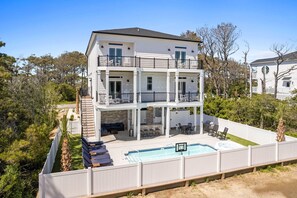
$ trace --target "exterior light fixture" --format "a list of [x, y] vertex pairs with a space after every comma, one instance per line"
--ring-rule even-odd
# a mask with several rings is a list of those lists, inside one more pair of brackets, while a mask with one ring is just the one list
[[194, 50], [190, 51], [193, 53], [194, 53]]
[[171, 51], [170, 47], [169, 49], [168, 47], [168, 51]]
[[127, 82], [129, 82], [129, 79], [127, 79]]
[[103, 44], [102, 46], [101, 44], [101, 48], [104, 48]]
[[130, 47], [128, 47], [128, 50], [130, 50]]

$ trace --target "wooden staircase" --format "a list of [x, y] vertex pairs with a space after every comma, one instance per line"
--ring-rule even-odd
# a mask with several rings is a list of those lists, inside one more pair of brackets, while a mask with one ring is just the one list
[[90, 96], [83, 96], [81, 102], [82, 120], [82, 131], [83, 137], [90, 138], [88, 137], [93, 137], [95, 136], [95, 132], [94, 115], [94, 107], [92, 103], [92, 100]]

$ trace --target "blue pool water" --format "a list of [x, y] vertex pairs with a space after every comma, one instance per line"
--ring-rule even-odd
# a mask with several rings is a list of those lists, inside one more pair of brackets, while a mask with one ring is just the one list
[[172, 146], [168, 147], [156, 148], [143, 150], [133, 151], [129, 151], [126, 155], [127, 158], [130, 163], [140, 162], [153, 161], [155, 160], [166, 159], [181, 156], [181, 155], [186, 156], [194, 155], [199, 154], [214, 152], [217, 150], [208, 145], [198, 144], [192, 144], [187, 146], [187, 151], [183, 152], [175, 152], [175, 147]]

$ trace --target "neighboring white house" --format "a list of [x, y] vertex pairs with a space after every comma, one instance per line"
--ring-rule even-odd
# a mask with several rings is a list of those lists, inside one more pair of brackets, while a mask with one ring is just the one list
[[[194, 120], [190, 121], [194, 124], [195, 130], [202, 132], [202, 127], [203, 115], [203, 101], [204, 79], [204, 72], [200, 63], [197, 58], [199, 41], [187, 39], [182, 37], [135, 27], [135, 28], [118, 29], [95, 31], [92, 32], [86, 52], [88, 59], [88, 81], [89, 93], [92, 97], [92, 103], [94, 106], [94, 113], [96, 137], [100, 140], [101, 125], [120, 122], [124, 124], [125, 130], [133, 129], [133, 136], [140, 140], [141, 136], [140, 130], [142, 125], [151, 125], [158, 124], [161, 128], [162, 134], [169, 138], [171, 121], [170, 115], [177, 109], [188, 107], [194, 107]], [[196, 112], [198, 106], [200, 109], [201, 123], [196, 123]], [[185, 122], [189, 122], [184, 118]]]
[[[252, 76], [253, 80], [257, 82], [257, 86], [252, 88], [254, 93], [262, 93], [262, 82], [266, 81], [266, 93], [274, 94], [274, 87], [275, 83], [274, 81], [275, 77], [274, 76], [274, 71], [275, 73], [277, 68], [276, 63], [277, 56], [272, 58], [260, 59], [254, 61], [250, 64], [254, 72]], [[297, 88], [297, 70], [294, 70], [282, 77], [278, 82], [278, 86], [277, 99], [284, 99], [288, 97], [292, 96], [291, 90], [292, 91]], [[288, 70], [293, 66], [297, 65], [297, 52], [293, 52], [288, 54], [284, 56], [284, 61], [279, 67], [279, 71], [280, 73]]]

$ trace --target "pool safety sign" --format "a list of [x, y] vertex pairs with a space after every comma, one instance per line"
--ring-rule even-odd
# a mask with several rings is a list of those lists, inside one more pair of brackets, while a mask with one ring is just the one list
[[181, 143], [176, 143], [175, 146], [175, 152], [183, 152], [187, 151], [187, 142], [183, 142]]

